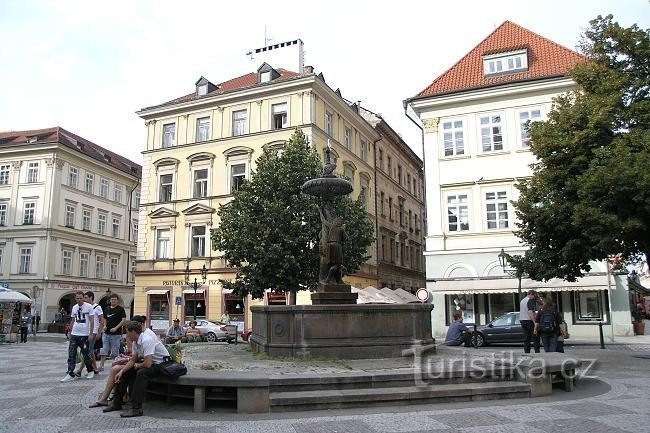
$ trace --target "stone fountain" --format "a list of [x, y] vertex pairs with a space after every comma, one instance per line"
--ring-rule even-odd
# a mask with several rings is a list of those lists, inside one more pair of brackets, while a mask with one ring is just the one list
[[319, 250], [320, 257], [319, 280], [316, 291], [311, 295], [312, 305], [261, 306], [252, 307], [253, 331], [250, 340], [253, 351], [275, 356], [321, 356], [352, 359], [401, 357], [404, 351], [430, 349], [434, 342], [431, 330], [431, 315], [432, 305], [416, 303], [408, 304], [357, 304], [357, 293], [353, 293], [350, 285], [343, 283], [343, 252], [342, 244], [345, 238], [345, 224], [341, 217], [336, 215], [335, 202], [337, 197], [351, 193], [353, 188], [350, 182], [335, 175], [336, 165], [331, 162], [329, 141], [321, 177], [309, 180], [302, 185], [303, 193], [320, 197], [321, 228]]

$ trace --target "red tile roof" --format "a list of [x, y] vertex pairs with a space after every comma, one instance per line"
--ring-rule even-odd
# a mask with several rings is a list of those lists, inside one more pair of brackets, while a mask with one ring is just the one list
[[155, 108], [193, 100], [205, 98], [260, 85], [266, 85], [290, 79], [300, 75], [301, 74], [295, 72], [286, 70], [282, 68], [274, 69], [281, 75], [277, 78], [268, 83], [258, 83], [258, 76], [256, 72], [251, 73], [235, 78], [229, 80], [216, 85], [217, 89], [205, 95], [199, 96], [196, 95], [196, 91], [186, 95], [166, 102], [158, 105], [145, 108], [145, 109]]
[[[135, 177], [141, 178], [142, 167], [138, 164], [70, 132], [60, 127], [53, 127], [44, 129], [21, 131], [16, 131], [0, 132], [0, 146], [12, 146], [19, 145], [38, 146], [45, 143], [59, 143], [74, 150]], [[36, 136], [36, 141], [32, 143], [28, 143], [28, 139]]]
[[[426, 88], [418, 94], [416, 98], [445, 94], [530, 80], [565, 76], [575, 65], [586, 60], [584, 56], [524, 28], [510, 21], [505, 21], [472, 50], [449, 69], [437, 78]], [[483, 56], [492, 54], [509, 52], [528, 48], [528, 71], [497, 76], [485, 77], [483, 67]]]

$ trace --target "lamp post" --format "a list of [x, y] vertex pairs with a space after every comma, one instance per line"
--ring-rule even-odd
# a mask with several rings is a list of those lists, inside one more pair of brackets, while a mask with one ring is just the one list
[[512, 256], [504, 251], [503, 247], [498, 255], [500, 264], [504, 272], [512, 275], [513, 270], [518, 280], [518, 301], [521, 301], [522, 297], [521, 289], [522, 279], [522, 272], [517, 269], [514, 270], [510, 269], [506, 269], [506, 267], [510, 261]]
[[32, 292], [34, 301], [33, 312], [34, 319], [34, 323], [32, 323], [33, 333], [35, 336], [37, 329], [36, 317], [40, 317], [40, 313], [38, 309], [39, 306], [37, 302], [39, 297], [40, 297], [43, 292], [44, 289], [38, 286], [39, 285], [34, 285], [32, 288]]
[[[193, 283], [194, 295], [194, 309], [193, 314], [195, 322], [196, 320], [196, 312], [197, 304], [196, 297], [198, 286], [197, 278], [195, 277]], [[190, 286], [190, 277], [191, 271], [189, 267], [189, 263], [188, 263], [184, 272], [185, 280], [186, 285]], [[204, 284], [207, 278], [207, 273], [208, 271], [204, 263], [200, 271], [202, 279], [201, 286]]]

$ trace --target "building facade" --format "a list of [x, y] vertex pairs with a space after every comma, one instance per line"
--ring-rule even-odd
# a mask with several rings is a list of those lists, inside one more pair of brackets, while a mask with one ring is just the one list
[[379, 287], [402, 288], [412, 293], [425, 286], [424, 263], [423, 258], [424, 236], [423, 224], [425, 211], [423, 193], [424, 181], [422, 161], [380, 115], [360, 107], [360, 114], [374, 127], [380, 138], [375, 144], [375, 189], [377, 208], [375, 212], [377, 216], [377, 250]]
[[[427, 228], [425, 252], [427, 287], [432, 293], [434, 305], [433, 322], [435, 335], [444, 335], [455, 311], [462, 310], [466, 323], [484, 324], [505, 312], [518, 310], [519, 280], [501, 266], [498, 256], [502, 248], [510, 255], [523, 254], [524, 248], [513, 232], [516, 228], [512, 201], [519, 199], [516, 182], [532, 175], [530, 166], [535, 160], [529, 146], [528, 122], [547, 119], [554, 97], [576, 88], [568, 73], [584, 57], [507, 20], [451, 68], [433, 81], [426, 89], [407, 101], [420, 118], [424, 126], [426, 180]], [[604, 321], [607, 334], [626, 335], [631, 333], [625, 276], [611, 275], [604, 263], [593, 263], [593, 271], [575, 283], [557, 280], [542, 283], [525, 278], [521, 280], [522, 292], [533, 288], [554, 299], [574, 336], [598, 336], [597, 322]]]
[[52, 323], [62, 307], [68, 314], [74, 304], [74, 292], [78, 290], [93, 290], [97, 302], [106, 303], [109, 293], [116, 293], [127, 310], [131, 309], [133, 296], [138, 207], [141, 166], [60, 127], [38, 130], [0, 133], [0, 279], [5, 285], [34, 299], [35, 308], [44, 323]]
[[[196, 317], [216, 321], [225, 313], [242, 327], [250, 324], [249, 306], [259, 302], [277, 302], [277, 299], [252, 300], [238, 298], [222, 289], [218, 280], [234, 278], [235, 271], [227, 266], [221, 252], [212, 250], [209, 231], [218, 225], [217, 209], [232, 199], [232, 193], [248, 178], [264, 148], [281, 148], [297, 127], [301, 129], [322, 157], [329, 141], [340, 172], [351, 178], [354, 187], [353, 196], [364, 201], [369, 217], [375, 219], [374, 143], [379, 135], [358, 113], [358, 107], [350, 104], [326, 84], [321, 74], [316, 74], [308, 67], [300, 73], [274, 68], [265, 62], [256, 72], [215, 84], [201, 77], [192, 93], [166, 103], [141, 110], [137, 113], [145, 122], [147, 133], [144, 155], [140, 225], [135, 297], [135, 310], [151, 317], [155, 327], [163, 329], [176, 317], [186, 320], [193, 317], [196, 308]], [[368, 251], [370, 258], [358, 272], [345, 278], [349, 284], [362, 287], [378, 284], [376, 249], [373, 244]], [[197, 290], [186, 284], [183, 271], [188, 266], [192, 271], [191, 283], [197, 277]], [[207, 275], [204, 283], [198, 270], [207, 267]]]

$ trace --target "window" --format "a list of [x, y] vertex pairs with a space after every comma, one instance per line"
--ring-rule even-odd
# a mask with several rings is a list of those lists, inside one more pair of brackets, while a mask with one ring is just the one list
[[75, 188], [77, 188], [78, 180], [78, 168], [73, 166], [69, 166], [68, 181], [68, 186]]
[[417, 181], [414, 177], [413, 180], [413, 195], [417, 197], [418, 195], [417, 190]]
[[333, 116], [332, 112], [326, 111], [325, 116], [325, 131], [329, 136], [333, 136]]
[[392, 176], [392, 160], [390, 156], [387, 156], [387, 174], [390, 176]]
[[170, 254], [170, 229], [158, 229], [157, 231], [156, 259], [168, 259]]
[[378, 160], [378, 165], [379, 169], [383, 171], [383, 151], [381, 148], [379, 149], [378, 150], [377, 156]]
[[141, 199], [141, 196], [140, 192], [135, 192], [133, 196], [133, 201], [134, 207], [139, 207]]
[[0, 226], [6, 226], [7, 224], [7, 209], [8, 207], [7, 203], [0, 203]]
[[459, 194], [455, 195], [447, 195], [448, 228], [450, 232], [469, 230], [468, 202], [468, 198], [467, 194]]
[[202, 118], [198, 118], [197, 121], [196, 141], [201, 142], [210, 140], [210, 117], [204, 117]]
[[163, 125], [163, 129], [162, 146], [163, 148], [167, 148], [175, 146], [175, 132], [176, 126], [173, 122], [172, 124], [167, 124]]
[[133, 221], [132, 219], [132, 241], [137, 242], [138, 238], [138, 228], [139, 230], [138, 220], [134, 219]]
[[62, 273], [65, 275], [71, 275], [72, 273], [72, 254], [73, 254], [72, 250], [70, 250], [64, 249], [62, 253]]
[[463, 120], [455, 120], [451, 121], [443, 122], [443, 138], [444, 156], [464, 155]]
[[580, 322], [607, 321], [604, 307], [605, 303], [603, 298], [602, 291], [573, 291], [574, 309], [574, 315], [576, 322]]
[[245, 182], [246, 176], [246, 164], [232, 164], [231, 167], [231, 193], [240, 189], [241, 185]]
[[94, 174], [92, 173], [86, 173], [85, 182], [85, 191], [88, 193], [94, 193]]
[[203, 257], [206, 255], [205, 246], [205, 242], [206, 226], [192, 226], [192, 240], [191, 251], [192, 257]]
[[27, 274], [31, 272], [32, 256], [32, 247], [21, 247], [20, 250], [19, 273], [23, 274]]
[[101, 178], [100, 183], [100, 197], [108, 199], [109, 187], [109, 182], [107, 179]]
[[83, 209], [82, 212], [82, 230], [86, 231], [90, 231], [91, 230], [91, 226], [92, 210], [88, 209]]
[[206, 84], [202, 84], [198, 86], [197, 87], [197, 96], [203, 96], [207, 94], [208, 87], [207, 82]]
[[95, 262], [96, 260], [95, 278], [99, 279], [103, 278], [104, 274], [105, 261], [105, 257], [102, 255], [96, 255]]
[[481, 140], [483, 152], [487, 152], [503, 150], [503, 144], [501, 120], [501, 115], [491, 115], [480, 118], [481, 132]]
[[123, 191], [123, 185], [121, 184], [115, 183], [114, 186], [114, 195], [113, 200], [119, 203], [122, 203]]
[[193, 197], [197, 198], [208, 197], [208, 169], [194, 170], [194, 186]]
[[134, 281], [134, 275], [136, 271], [137, 267], [136, 262], [136, 260], [133, 256], [130, 260], [130, 270], [128, 278], [129, 281]]
[[39, 162], [29, 162], [28, 164], [27, 179], [27, 183], [33, 183], [38, 182], [39, 178]]
[[[515, 304], [515, 295], [508, 293], [494, 293], [492, 294], [488, 294], [488, 316], [487, 320], [491, 321], [509, 312], [519, 310], [518, 305]], [[507, 316], [512, 320], [517, 316], [515, 315]], [[505, 323], [505, 325], [509, 325], [511, 323]], [[518, 321], [514, 324], [519, 325]]]
[[107, 220], [107, 215], [105, 214], [98, 214], [98, 228], [97, 230], [98, 234], [105, 234], [106, 230]]
[[461, 312], [463, 317], [463, 322], [467, 324], [468, 323], [475, 324], [474, 304], [474, 295], [468, 294], [455, 294], [453, 295], [445, 295], [446, 315], [447, 324], [453, 323], [453, 316], [456, 311]]
[[508, 218], [508, 206], [507, 195], [505, 191], [500, 191], [496, 192], [492, 192], [486, 193], [487, 229], [504, 229], [509, 227]]
[[260, 83], [263, 83], [271, 81], [271, 71], [265, 71], [260, 73]]
[[354, 182], [355, 170], [353, 166], [348, 164], [347, 163], [344, 167], [344, 176], [348, 178], [353, 184]]
[[397, 175], [398, 177], [398, 182], [401, 186], [402, 182], [402, 169], [401, 165], [398, 165]]
[[389, 220], [392, 221], [393, 221], [392, 210], [393, 212], [393, 201], [392, 197], [389, 197]]
[[0, 165], [0, 185], [5, 185], [9, 183], [9, 179], [10, 171], [11, 166], [8, 164], [2, 164], [4, 165]]
[[110, 260], [110, 279], [113, 280], [117, 280], [118, 278], [118, 265], [119, 261], [118, 257], [111, 257]]
[[168, 202], [172, 200], [173, 182], [173, 174], [164, 174], [160, 176], [160, 186], [159, 191], [160, 189], [159, 200], [161, 202]]
[[284, 128], [288, 126], [287, 115], [287, 103], [282, 103], [280, 104], [273, 104], [271, 108], [272, 109], [272, 113], [273, 129], [280, 129]]
[[402, 228], [404, 225], [404, 201], [400, 199], [399, 202], [399, 223]]
[[351, 129], [347, 127], [345, 127], [344, 134], [344, 144], [346, 148], [347, 149], [351, 151], [352, 147], [351, 134]]
[[79, 273], [81, 277], [88, 277], [89, 252], [80, 252], [80, 266]]
[[364, 206], [364, 208], [367, 208], [368, 204], [369, 190], [369, 181], [366, 179], [362, 177], [361, 180], [361, 190], [359, 196], [360, 199]]
[[25, 204], [24, 202], [23, 217], [23, 224], [28, 225], [34, 224], [35, 216], [35, 209], [36, 203], [32, 202], [26, 202]]
[[121, 219], [119, 218], [113, 218], [112, 221], [112, 237], [116, 238], [120, 238], [120, 231]]
[[380, 195], [380, 211], [382, 216], [386, 215], [385, 214], [385, 196], [384, 192], [381, 192]]
[[523, 111], [519, 113], [520, 132], [521, 146], [525, 148], [529, 147], [530, 136], [529, 131], [529, 123], [527, 122], [532, 122], [541, 120], [541, 111], [538, 109], [527, 111]]
[[75, 220], [76, 208], [74, 205], [68, 204], [66, 205], [65, 218], [65, 226], [68, 227], [74, 228], [75, 224]]
[[247, 110], [239, 110], [232, 113], [232, 124], [233, 136], [240, 136], [246, 134], [247, 126]]
[[483, 63], [484, 65], [484, 74], [487, 75], [509, 73], [513, 73], [528, 70], [527, 59], [527, 50], [508, 53], [501, 53], [484, 57]]
[[362, 139], [361, 141], [360, 148], [361, 146], [360, 153], [361, 158], [363, 161], [367, 161], [368, 150], [368, 146], [366, 141]]

